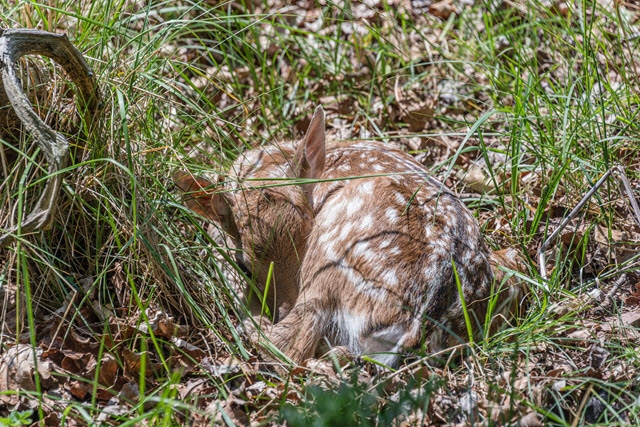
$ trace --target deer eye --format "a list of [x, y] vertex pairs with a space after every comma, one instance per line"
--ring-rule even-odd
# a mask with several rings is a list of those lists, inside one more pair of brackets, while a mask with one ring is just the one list
[[271, 192], [266, 189], [259, 189], [261, 196], [267, 203], [272, 204], [273, 202], [273, 196], [271, 193]]
[[244, 261], [243, 256], [241, 252], [238, 252], [235, 258], [236, 262], [236, 264], [238, 267], [246, 276], [250, 277], [252, 276], [252, 272], [251, 271], [247, 266]]
[[249, 269], [245, 264], [244, 261], [242, 262], [237, 263], [237, 265], [242, 272], [248, 277], [252, 277], [252, 273]]
[[252, 252], [255, 258], [260, 259], [264, 254], [264, 247], [260, 245], [255, 245], [255, 243], [252, 247]]

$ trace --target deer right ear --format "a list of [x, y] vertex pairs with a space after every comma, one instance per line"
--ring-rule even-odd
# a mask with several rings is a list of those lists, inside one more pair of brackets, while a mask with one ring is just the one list
[[[293, 161], [293, 172], [295, 177], [309, 179], [319, 179], [324, 171], [326, 154], [325, 147], [325, 113], [320, 105], [315, 110], [312, 118], [304, 138], [298, 145]], [[303, 184], [302, 186], [310, 201], [311, 198], [311, 192], [314, 184]]]
[[213, 191], [215, 184], [206, 179], [193, 177], [191, 174], [183, 172], [176, 172], [172, 178], [174, 182], [184, 194], [184, 203], [188, 208], [202, 216], [211, 219], [217, 223], [228, 233], [235, 238], [239, 238], [239, 234], [233, 216], [231, 209], [231, 200], [225, 193]]

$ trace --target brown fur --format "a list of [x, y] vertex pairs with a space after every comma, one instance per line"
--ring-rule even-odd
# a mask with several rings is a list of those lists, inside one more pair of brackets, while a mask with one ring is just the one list
[[[324, 112], [318, 107], [303, 141], [296, 148], [287, 144], [247, 152], [232, 166], [227, 182], [208, 191], [208, 182], [183, 173], [176, 176], [176, 183], [191, 196], [186, 200], [189, 207], [217, 222], [235, 241], [242, 253], [239, 261], [252, 271], [258, 285], [264, 287], [270, 262], [274, 263], [274, 282], [266, 301], [276, 319], [265, 327], [269, 339], [297, 363], [313, 355], [320, 338], [326, 337], [331, 346], [346, 346], [353, 354], [367, 354], [387, 364], [393, 364], [401, 351], [423, 347], [433, 351], [467, 340], [468, 334], [456, 281], [457, 274], [476, 335], [484, 328], [493, 284], [500, 285], [504, 273], [496, 267], [500, 264], [518, 270], [518, 259], [514, 251], [491, 252], [484, 243], [478, 223], [462, 202], [410, 156], [377, 142], [325, 145]], [[509, 281], [497, 296], [500, 313], [507, 314], [517, 306], [521, 290]], [[259, 315], [259, 305], [251, 304], [252, 314]], [[287, 178], [300, 181], [278, 187]]]

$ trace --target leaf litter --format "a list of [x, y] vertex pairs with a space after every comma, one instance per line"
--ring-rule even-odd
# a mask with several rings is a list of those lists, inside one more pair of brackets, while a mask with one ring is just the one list
[[[596, 422], [609, 407], [618, 408], [621, 420], [638, 407], [637, 366], [624, 350], [640, 351], [640, 275], [635, 271], [640, 233], [621, 191], [588, 203], [582, 215], [572, 220], [548, 254], [550, 275], [558, 258], [569, 260], [576, 275], [565, 280], [571, 284], [566, 298], [552, 303], [543, 320], [527, 331], [526, 348], [518, 348], [518, 337], [503, 358], [487, 357], [480, 348], [458, 352], [458, 359], [438, 354], [408, 362], [396, 372], [384, 371], [364, 360], [342, 355], [309, 360], [285, 374], [257, 356], [239, 360], [224, 350], [219, 336], [179, 322], [173, 314], [150, 300], [142, 313], [132, 302], [133, 297], [121, 263], [115, 263], [110, 280], [120, 307], [106, 307], [92, 291], [93, 277], [80, 280], [82, 291], [69, 297], [58, 310], [38, 320], [35, 348], [26, 335], [16, 336], [16, 300], [10, 279], [1, 289], [5, 305], [2, 321], [4, 347], [0, 357], [0, 411], [44, 410], [44, 425], [58, 425], [68, 404], [95, 401], [102, 410], [95, 421], [112, 424], [140, 403], [141, 389], [159, 391], [171, 386], [174, 398], [203, 410], [189, 414], [190, 425], [272, 423], [283, 405], [321, 404], [343, 394], [357, 402], [367, 394], [375, 397], [369, 408], [385, 409], [396, 425], [544, 425], [547, 419]], [[380, 81], [380, 92], [367, 100], [347, 95], [326, 95], [319, 99], [328, 113], [328, 132], [338, 139], [379, 137], [413, 154], [449, 186], [474, 199], [500, 192], [516, 180], [529, 206], [523, 212], [532, 241], [525, 246], [532, 258], [545, 237], [558, 226], [582, 196], [558, 187], [553, 204], [542, 209], [543, 221], [535, 214], [550, 177], [543, 169], [521, 170], [519, 176], [511, 176], [507, 166], [511, 160], [502, 137], [486, 135], [481, 143], [489, 149], [487, 158], [479, 156], [480, 141], [476, 135], [465, 141], [469, 150], [461, 150], [467, 132], [443, 132], [457, 129], [440, 120], [445, 116], [458, 123], [472, 123], [494, 102], [486, 92], [487, 77], [472, 70], [452, 69], [443, 64], [460, 52], [459, 40], [442, 25], [429, 25], [465, 13], [473, 1], [387, 1], [388, 6], [404, 11], [416, 28], [407, 32], [398, 30], [380, 1], [353, 2], [350, 19], [339, 15], [340, 7], [327, 15], [313, 2], [301, 1], [291, 5], [271, 0], [266, 5], [279, 17], [263, 22], [257, 44], [269, 54], [286, 82], [306, 64], [304, 49], [313, 49], [313, 41], [289, 48], [302, 58], [293, 67], [274, 36], [296, 28], [363, 45], [372, 22], [387, 31], [386, 40], [407, 60], [421, 59], [432, 68], [429, 78], [414, 82], [404, 76]], [[249, 110], [274, 114], [261, 104], [256, 82], [249, 69], [205, 65], [203, 77], [191, 80], [216, 103], [221, 113], [204, 131], [215, 136], [215, 127], [240, 129], [249, 138], [277, 139]], [[326, 93], [333, 80], [372, 81], [379, 65], [369, 53], [356, 51], [351, 43], [335, 44], [349, 60], [344, 69], [312, 82], [315, 92]], [[531, 49], [530, 56], [538, 58], [538, 71], [550, 89], [568, 76], [558, 52]], [[499, 207], [478, 212], [495, 244], [508, 246], [508, 212]], [[301, 118], [293, 125], [300, 132], [307, 127], [312, 104], [293, 107], [288, 116]], [[202, 52], [169, 44], [161, 54], [182, 56], [185, 61], [196, 61]], [[547, 13], [567, 18], [571, 9], [566, 2], [548, 2]], [[602, 203], [614, 204], [617, 220], [607, 225], [601, 221]], [[495, 2], [502, 8], [511, 8], [516, 16], [526, 17], [525, 2]], [[247, 88], [241, 99], [254, 99], [254, 104], [242, 102], [233, 94], [233, 81], [239, 81]], [[639, 9], [630, 6], [624, 9], [624, 18], [637, 26]], [[178, 115], [167, 114], [165, 128], [174, 130], [182, 126]], [[192, 141], [191, 149], [196, 156], [209, 154], [203, 141]], [[508, 39], [497, 39], [494, 48], [511, 55]], [[455, 155], [456, 174], [448, 174], [445, 167]], [[620, 62], [612, 68], [610, 81], [620, 80], [614, 70], [628, 66]], [[39, 388], [44, 392], [40, 401], [26, 392]], [[227, 282], [237, 285], [240, 279], [227, 270]], [[497, 119], [494, 130], [505, 131], [509, 125]], [[180, 379], [167, 387], [166, 376], [175, 375]], [[76, 309], [79, 296], [91, 302]], [[377, 417], [359, 407], [360, 417]], [[267, 12], [255, 3], [252, 13]], [[483, 31], [485, 23], [478, 18], [477, 31]], [[368, 105], [369, 117], [358, 113]], [[288, 24], [277, 28], [278, 18]], [[535, 155], [525, 150], [522, 158]], [[223, 266], [223, 257], [214, 257]]]

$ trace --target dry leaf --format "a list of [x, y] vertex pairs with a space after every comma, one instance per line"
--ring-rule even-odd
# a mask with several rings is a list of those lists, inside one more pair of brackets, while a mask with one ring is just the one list
[[41, 359], [43, 350], [39, 348], [35, 349], [29, 345], [23, 344], [19, 344], [8, 349], [0, 358], [0, 392], [21, 390], [28, 391], [35, 391], [34, 372], [35, 374], [34, 355], [37, 358], [38, 372], [45, 379], [51, 377], [51, 363]]
[[607, 317], [601, 326], [601, 330], [608, 332], [618, 328], [619, 326], [626, 327], [630, 326], [637, 329], [640, 324], [640, 312], [636, 311], [631, 311], [624, 313], [620, 317], [615, 316]]
[[542, 423], [538, 414], [534, 412], [530, 412], [524, 416], [519, 420], [518, 425], [522, 427], [544, 427], [544, 424]]
[[456, 12], [456, 6], [454, 5], [452, 0], [441, 0], [440, 2], [434, 3], [429, 6], [428, 11], [431, 15], [445, 20], [448, 19], [451, 14]]
[[92, 389], [92, 385], [82, 381], [71, 381], [67, 387], [73, 396], [79, 399], [84, 399], [89, 393]]

